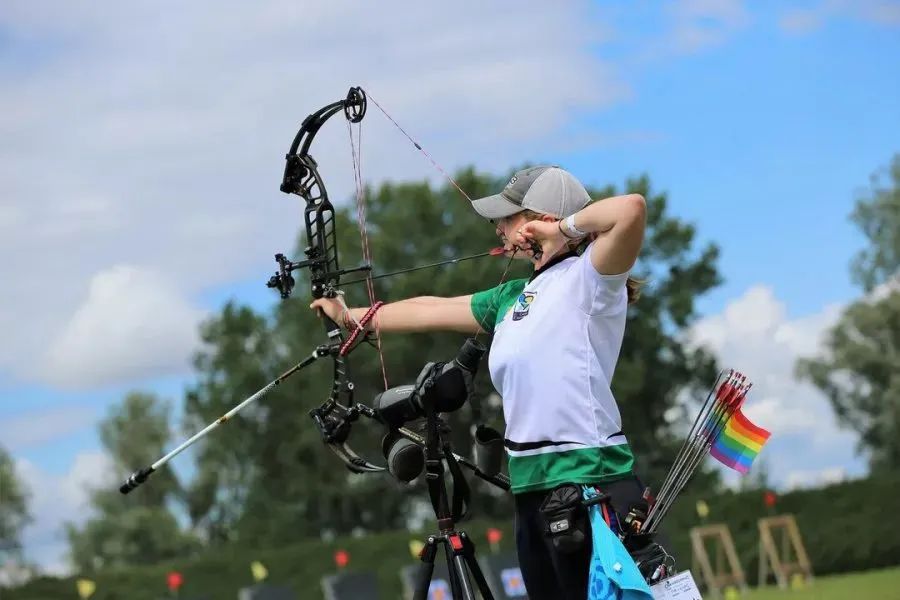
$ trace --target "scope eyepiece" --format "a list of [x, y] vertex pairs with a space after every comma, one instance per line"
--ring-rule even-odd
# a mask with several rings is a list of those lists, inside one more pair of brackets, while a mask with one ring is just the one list
[[478, 366], [486, 351], [486, 347], [474, 338], [468, 338], [460, 350], [455, 360], [460, 366], [468, 371], [473, 372], [477, 370]]

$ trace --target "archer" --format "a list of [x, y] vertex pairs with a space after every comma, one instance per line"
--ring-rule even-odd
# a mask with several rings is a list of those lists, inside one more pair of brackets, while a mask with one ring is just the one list
[[[619, 522], [642, 498], [644, 487], [633, 472], [633, 458], [610, 385], [624, 336], [627, 306], [638, 298], [638, 282], [628, 277], [642, 246], [646, 216], [644, 197], [633, 193], [593, 202], [580, 182], [565, 169], [542, 166], [519, 171], [499, 194], [472, 201], [472, 208], [495, 225], [507, 256], [531, 261], [535, 270], [530, 278], [510, 280], [490, 289], [459, 297], [417, 297], [372, 307], [346, 308], [340, 296], [316, 298], [310, 306], [351, 332], [363, 327], [376, 332], [454, 331], [468, 334], [493, 333], [489, 362], [492, 383], [503, 399], [511, 489], [515, 500], [518, 559], [530, 598], [587, 599], [589, 582], [594, 586], [590, 523], [580, 518], [581, 532], [547, 532], [548, 515], [559, 512], [573, 492], [579, 505], [584, 485], [610, 497], [612, 510], [605, 523], [615, 532]], [[650, 593], [634, 565], [615, 563], [626, 571], [605, 574], [621, 588]]]

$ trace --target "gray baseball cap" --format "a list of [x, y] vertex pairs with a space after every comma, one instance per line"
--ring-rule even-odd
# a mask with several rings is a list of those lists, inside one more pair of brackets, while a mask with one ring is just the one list
[[517, 172], [500, 193], [472, 201], [472, 206], [478, 214], [489, 219], [497, 219], [513, 215], [526, 209], [563, 218], [576, 213], [589, 203], [591, 199], [584, 187], [572, 174], [556, 166], [535, 166]]

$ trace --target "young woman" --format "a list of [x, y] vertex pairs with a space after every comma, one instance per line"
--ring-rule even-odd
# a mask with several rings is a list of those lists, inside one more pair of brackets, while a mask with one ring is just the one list
[[[535, 269], [531, 278], [512, 280], [488, 290], [455, 298], [419, 297], [386, 304], [377, 312], [377, 327], [384, 332], [446, 330], [472, 334], [480, 330], [494, 334], [488, 363], [492, 382], [503, 399], [511, 488], [515, 498], [517, 555], [530, 598], [577, 599], [586, 598], [591, 551], [590, 542], [574, 554], [561, 552], [545, 537], [539, 510], [548, 493], [561, 484], [591, 484], [612, 496], [614, 508], [624, 516], [630, 503], [639, 500], [642, 489], [632, 471], [633, 460], [610, 384], [624, 335], [627, 305], [637, 299], [637, 285], [628, 275], [641, 249], [645, 224], [645, 199], [631, 193], [592, 203], [587, 192], [573, 175], [557, 167], [539, 166], [517, 172], [501, 193], [474, 201], [473, 209], [494, 223], [507, 251], [532, 261]], [[345, 309], [337, 299], [318, 299], [310, 305], [350, 328], [366, 312], [366, 308]], [[579, 256], [574, 249], [588, 245]]]

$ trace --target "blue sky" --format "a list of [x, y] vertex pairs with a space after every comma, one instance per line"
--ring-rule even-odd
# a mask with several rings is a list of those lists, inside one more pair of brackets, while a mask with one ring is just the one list
[[[59, 523], [82, 518], [85, 486], [107, 481], [95, 423], [128, 389], [154, 390], [176, 403], [190, 375], [186, 359], [196, 347], [195, 324], [231, 297], [265, 310], [273, 301], [262, 285], [274, 250], [290, 246], [289, 208], [276, 190], [283, 151], [300, 117], [361, 82], [449, 169], [472, 163], [497, 173], [527, 161], [561, 163], [587, 183], [601, 185], [648, 172], [656, 188], [669, 192], [671, 213], [696, 224], [701, 238], [719, 243], [725, 283], [698, 303], [703, 317], [691, 336], [718, 352], [721, 360], [760, 378], [749, 414], [776, 433], [764, 457], [779, 486], [806, 485], [865, 470], [853, 451], [854, 437], [837, 429], [821, 396], [791, 376], [792, 360], [817, 348], [820, 334], [858, 293], [846, 268], [863, 241], [847, 219], [855, 195], [898, 149], [900, 78], [890, 74], [900, 55], [898, 2], [804, 2], [782, 9], [783, 3], [694, 0], [679, 3], [579, 4], [505, 12], [502, 7], [404, 8], [389, 3], [382, 13], [361, 18], [347, 5], [334, 2], [303, 15], [266, 2], [254, 11], [236, 6], [211, 20], [200, 6], [165, 17], [150, 3], [77, 12], [61, 4], [52, 10], [15, 2], [0, 9], [0, 219], [6, 290], [0, 290], [6, 343], [0, 351], [0, 437], [31, 485], [62, 490], [62, 503], [37, 490], [36, 523], [26, 534], [28, 556], [54, 571], [63, 568]], [[367, 130], [367, 180], [435, 177], [428, 164], [404, 147], [383, 123]], [[327, 131], [317, 140], [334, 198], [350, 193], [344, 133]], [[66, 261], [48, 293], [43, 268]], [[121, 32], [123, 22], [143, 23], [131, 40]], [[224, 268], [201, 270], [216, 258]]]

